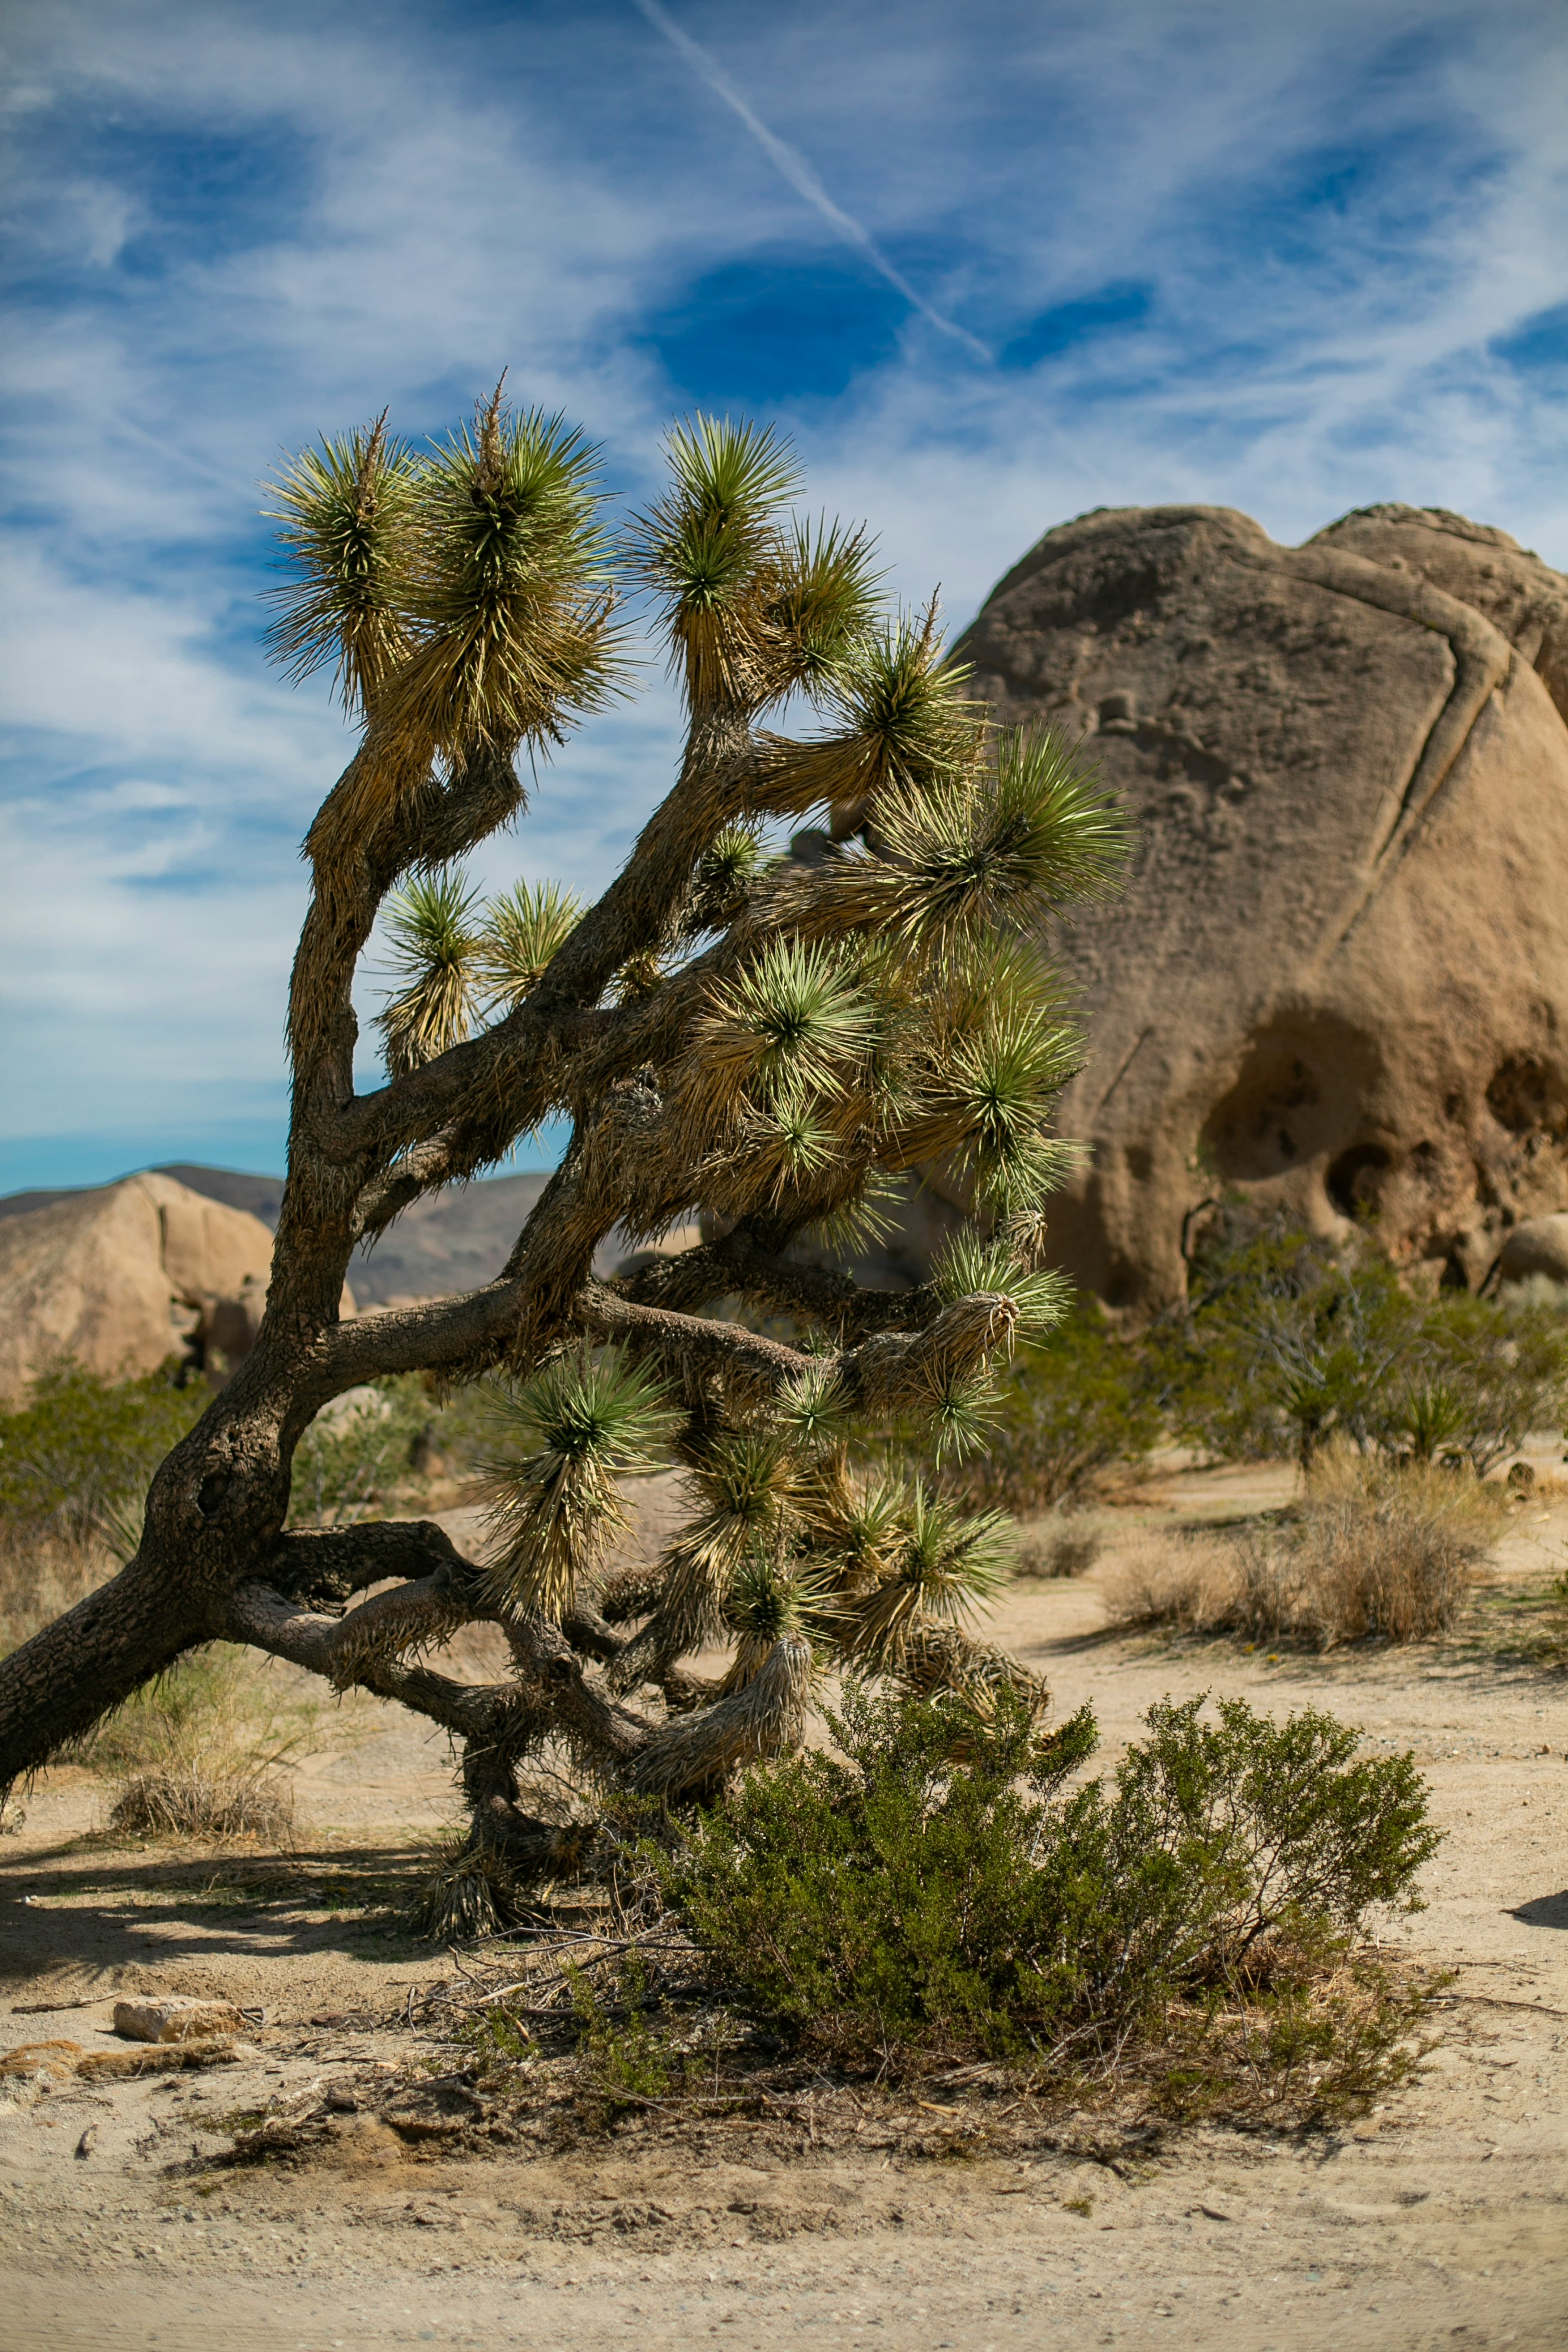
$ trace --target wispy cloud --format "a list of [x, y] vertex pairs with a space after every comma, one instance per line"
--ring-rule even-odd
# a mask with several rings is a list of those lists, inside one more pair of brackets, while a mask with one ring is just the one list
[[863, 225], [834, 201], [818, 174], [798, 150], [775, 135], [706, 48], [689, 37], [657, 0], [631, 0], [634, 6], [691, 68], [694, 74], [731, 110], [787, 182], [850, 247], [861, 254], [878, 274], [933, 327], [960, 343], [980, 361], [989, 363], [993, 356], [986, 344], [936, 310], [894, 265]]
[[[1287, 540], [1377, 498], [1460, 507], [1568, 564], [1568, 265], [1559, 229], [1568, 196], [1568, 42], [1555, 0], [1321, 0], [1310, 10], [1230, 0], [901, 0], [897, 11], [792, 0], [768, 10], [637, 0], [655, 42], [622, 0], [390, 0], [372, 22], [348, 1], [37, 0], [12, 12], [14, 185], [0, 490], [10, 603], [4, 821], [20, 920], [7, 925], [6, 1120], [18, 1135], [166, 1134], [168, 1156], [281, 1098], [281, 999], [303, 886], [295, 846], [345, 747], [326, 695], [289, 694], [258, 655], [267, 541], [257, 484], [280, 450], [380, 410], [415, 435], [445, 427], [509, 362], [519, 391], [584, 421], [618, 491], [645, 497], [668, 413], [747, 399], [790, 426], [808, 464], [811, 499], [870, 520], [898, 593], [919, 597], [939, 580], [956, 620], [1044, 529], [1091, 505], [1198, 499], [1241, 506]], [[655, 667], [645, 699], [594, 725], [544, 772], [524, 828], [486, 848], [482, 878], [554, 872], [582, 889], [604, 880], [671, 771], [676, 716]], [[722, 103], [694, 127], [693, 75]]]

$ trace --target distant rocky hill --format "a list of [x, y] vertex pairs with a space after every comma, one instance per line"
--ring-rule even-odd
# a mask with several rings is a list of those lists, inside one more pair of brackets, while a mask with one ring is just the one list
[[547, 1173], [533, 1172], [479, 1181], [416, 1202], [367, 1251], [357, 1251], [350, 1264], [349, 1280], [361, 1307], [395, 1298], [437, 1296], [475, 1287], [499, 1275], [522, 1225], [549, 1180]]
[[[476, 1286], [500, 1273], [521, 1227], [549, 1179], [544, 1172], [533, 1172], [479, 1181], [415, 1204], [371, 1249], [355, 1252], [348, 1281], [359, 1307], [382, 1304], [392, 1298], [441, 1296]], [[179, 1162], [149, 1171], [276, 1228], [284, 1180]], [[0, 1198], [0, 1220], [68, 1201], [82, 1201], [110, 1187], [24, 1192]]]
[[0, 1225], [0, 1402], [19, 1402], [32, 1379], [65, 1356], [105, 1378], [152, 1371], [172, 1355], [213, 1370], [235, 1363], [248, 1350], [259, 1321], [270, 1272], [272, 1233], [258, 1218], [153, 1171], [107, 1186], [62, 1193], [8, 1211]]
[[1005, 722], [1047, 722], [1089, 751], [1133, 819], [1137, 848], [1126, 889], [1105, 906], [1072, 910], [1057, 942], [1079, 991], [1089, 1061], [1062, 1100], [1058, 1126], [1093, 1153], [1052, 1211], [1058, 1262], [1115, 1305], [1148, 1307], [1180, 1294], [1193, 1215], [1223, 1187], [1240, 1187], [1329, 1231], [1369, 1213], [1397, 1255], [1433, 1280], [1483, 1281], [1518, 1227], [1568, 1212], [1568, 581], [1500, 532], [1442, 510], [1383, 506], [1351, 514], [1299, 549], [1278, 546], [1246, 515], [1215, 506], [1100, 510], [1048, 532], [1001, 583], [960, 646], [978, 688]]

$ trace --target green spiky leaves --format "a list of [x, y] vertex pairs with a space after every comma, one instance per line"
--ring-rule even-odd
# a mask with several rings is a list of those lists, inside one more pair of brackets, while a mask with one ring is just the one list
[[479, 1013], [510, 1010], [526, 999], [580, 918], [579, 903], [553, 883], [519, 885], [483, 905], [460, 871], [416, 877], [387, 901], [384, 919], [395, 987], [376, 1021], [384, 1034], [388, 1071], [395, 1076], [421, 1066], [468, 1036]]
[[280, 611], [264, 638], [268, 650], [295, 681], [331, 666], [338, 692], [349, 710], [364, 713], [410, 646], [405, 592], [412, 551], [416, 465], [405, 444], [386, 436], [384, 413], [372, 426], [348, 436], [326, 438], [287, 463], [267, 488], [279, 503], [265, 511], [283, 526], [279, 535], [289, 582], [268, 593]]
[[476, 935], [474, 953], [477, 979], [489, 1006], [510, 1008], [528, 997], [582, 916], [581, 902], [552, 881], [534, 886], [520, 881], [511, 890], [488, 904], [484, 922]]
[[836, 1367], [824, 1361], [811, 1365], [783, 1390], [773, 1407], [774, 1423], [792, 1447], [807, 1451], [839, 1443], [847, 1433], [850, 1417], [848, 1402]]
[[1005, 1240], [988, 1240], [968, 1230], [946, 1244], [932, 1267], [931, 1283], [939, 1297], [949, 1302], [977, 1296], [1005, 1297], [1015, 1311], [1014, 1336], [1026, 1341], [1042, 1339], [1067, 1313], [1072, 1296], [1071, 1285], [1058, 1273], [1034, 1271], [1023, 1265]]
[[608, 542], [598, 520], [597, 452], [561, 418], [535, 410], [506, 413], [498, 394], [475, 421], [437, 447], [420, 471], [406, 595], [418, 648], [390, 685], [382, 716], [387, 730], [453, 759], [479, 744], [559, 743], [574, 718], [605, 706], [614, 691], [617, 652], [607, 582]]
[[847, 1067], [868, 1046], [873, 1034], [871, 1005], [847, 977], [843, 960], [832, 949], [785, 939], [772, 945], [732, 982], [714, 992], [695, 1043], [700, 1069], [721, 1097], [733, 1095], [742, 1086], [756, 1087], [763, 1096], [830, 1092], [842, 1084]]
[[384, 918], [393, 971], [402, 983], [376, 1018], [384, 1036], [387, 1068], [395, 1077], [426, 1064], [468, 1035], [475, 1009], [475, 979], [479, 938], [474, 918], [479, 895], [468, 888], [460, 873], [416, 877], [389, 900]]
[[843, 1612], [830, 1576], [800, 1562], [788, 1564], [760, 1551], [748, 1556], [735, 1574], [723, 1610], [725, 1627], [735, 1637], [735, 1655], [721, 1687], [725, 1696], [749, 1686], [760, 1675], [778, 1643], [794, 1642], [815, 1645], [828, 1643]]
[[666, 442], [671, 488], [635, 525], [627, 547], [632, 571], [660, 603], [670, 656], [693, 709], [719, 705], [753, 710], [797, 688], [815, 689], [827, 682], [871, 623], [876, 601], [869, 545], [863, 533], [837, 526], [799, 524], [781, 512], [800, 479], [792, 451], [774, 430], [701, 415], [672, 430]]
[[339, 883], [362, 843], [392, 815], [401, 815], [426, 788], [434, 764], [458, 774], [468, 762], [562, 743], [573, 724], [613, 698], [622, 666], [593, 448], [559, 417], [504, 409], [499, 389], [468, 426], [420, 457], [385, 436], [384, 418], [367, 432], [323, 443], [288, 463], [272, 487], [290, 583], [276, 593], [280, 612], [268, 636], [270, 649], [296, 677], [333, 664], [345, 701], [368, 719], [366, 737], [343, 783], [318, 817], [309, 845], [322, 877]]
[[578, 1580], [596, 1569], [608, 1545], [627, 1523], [619, 1480], [654, 1469], [679, 1419], [657, 1381], [613, 1347], [595, 1356], [586, 1353], [557, 1360], [500, 1399], [496, 1407], [496, 1443], [483, 1466], [489, 1499], [489, 1520], [496, 1549], [486, 1576], [489, 1597], [500, 1608], [561, 1619], [573, 1606]]
[[904, 614], [880, 629], [865, 629], [850, 642], [823, 679], [822, 706], [835, 730], [825, 740], [795, 743], [775, 737], [765, 738], [767, 804], [783, 812], [830, 803], [847, 821], [854, 821], [886, 793], [921, 795], [938, 786], [960, 787], [974, 765], [983, 742], [983, 710], [965, 695], [966, 671], [947, 662], [933, 603], [918, 619]]
[[763, 862], [763, 848], [758, 835], [748, 825], [732, 824], [724, 826], [710, 843], [697, 866], [682, 928], [689, 937], [729, 924], [743, 909], [749, 891]]
[[899, 1551], [889, 1570], [858, 1605], [843, 1645], [848, 1657], [880, 1671], [897, 1666], [911, 1637], [923, 1623], [958, 1624], [996, 1591], [1011, 1567], [1015, 1546], [1009, 1521], [1000, 1513], [971, 1515], [917, 1483], [910, 1491], [903, 1512]]
[[816, 523], [793, 522], [781, 537], [776, 576], [767, 616], [781, 668], [781, 691], [798, 687], [807, 692], [833, 688], [863, 646], [878, 611], [870, 543], [864, 532], [820, 519]]
[[912, 942], [934, 947], [1002, 929], [1029, 929], [1055, 906], [1103, 894], [1118, 874], [1126, 854], [1126, 830], [1114, 804], [1084, 771], [1070, 750], [1048, 730], [1031, 734], [1011, 730], [998, 740], [996, 768], [900, 785], [877, 799], [874, 849], [844, 862], [835, 877], [847, 914], [868, 928], [889, 928]]

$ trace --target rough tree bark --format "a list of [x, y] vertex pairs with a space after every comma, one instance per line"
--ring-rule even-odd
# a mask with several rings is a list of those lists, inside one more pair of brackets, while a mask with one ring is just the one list
[[[793, 524], [788, 454], [771, 434], [704, 423], [670, 436], [668, 491], [614, 547], [604, 535], [588, 449], [553, 421], [505, 412], [498, 396], [446, 445], [417, 457], [375, 427], [304, 454], [277, 486], [291, 576], [272, 641], [298, 676], [331, 661], [363, 738], [307, 838], [313, 886], [289, 989], [292, 1125], [270, 1289], [256, 1348], [152, 1480], [140, 1549], [121, 1575], [0, 1664], [0, 1786], [31, 1771], [194, 1644], [227, 1637], [403, 1703], [447, 1728], [460, 1751], [476, 1867], [554, 1868], [570, 1839], [526, 1812], [518, 1768], [552, 1742], [604, 1785], [680, 1796], [797, 1738], [814, 1672], [831, 1654], [921, 1685], [1027, 1679], [954, 1622], [984, 1589], [1000, 1533], [856, 1453], [855, 1428], [919, 1421], [955, 1445], [974, 1433], [987, 1366], [1020, 1326], [1059, 1312], [1053, 1282], [1034, 1270], [1059, 1149], [1046, 1139], [1052, 1101], [1076, 1058], [1038, 935], [1051, 906], [1106, 884], [1121, 850], [1115, 817], [1055, 743], [996, 739], [943, 662], [934, 626], [880, 616], [861, 534]], [[523, 809], [516, 754], [560, 740], [616, 679], [616, 577], [649, 597], [687, 701], [680, 773], [601, 899], [584, 912], [526, 889], [475, 916], [458, 862]], [[405, 1372], [499, 1383], [527, 1441], [492, 1476], [499, 1568], [465, 1559], [427, 1523], [287, 1532], [293, 1451], [323, 1405], [359, 1383]], [[493, 1164], [546, 1116], [565, 1114], [572, 1139], [499, 1278], [463, 1297], [338, 1320], [350, 1253], [419, 1198]], [[923, 1287], [881, 1294], [791, 1256], [797, 1237], [874, 1214], [876, 1190], [934, 1157], [960, 1168], [993, 1239], [960, 1245]], [[660, 1455], [687, 1466], [694, 1517], [651, 1575], [603, 1580], [623, 1474]], [[353, 979], [378, 918], [390, 907], [401, 927], [405, 987], [385, 1016], [388, 1082], [356, 1094]], [[703, 1243], [624, 1280], [595, 1279], [595, 1253], [614, 1229], [648, 1239], [700, 1214]], [[426, 1663], [458, 1626], [484, 1619], [505, 1633], [510, 1678], [476, 1688]], [[739, 1643], [723, 1684], [701, 1685], [680, 1658], [715, 1632]], [[791, 857], [769, 850], [767, 826], [821, 806], [834, 820]], [[797, 742], [761, 723], [790, 694], [806, 697], [827, 725]]]

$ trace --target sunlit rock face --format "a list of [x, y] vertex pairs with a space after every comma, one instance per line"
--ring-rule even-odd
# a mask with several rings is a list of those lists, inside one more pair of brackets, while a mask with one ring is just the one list
[[1518, 1223], [1568, 1211], [1568, 582], [1503, 534], [1445, 511], [1382, 506], [1351, 514], [1298, 550], [1277, 546], [1250, 519], [1225, 508], [1176, 507], [1096, 512], [1047, 534], [998, 585], [961, 646], [1002, 720], [1046, 722], [1083, 741], [1135, 822], [1137, 854], [1121, 896], [1062, 921], [1057, 944], [1080, 988], [1089, 1060], [1062, 1101], [1059, 1128], [1092, 1146], [1092, 1161], [1058, 1202], [1052, 1234], [1058, 1261], [1114, 1306], [1152, 1307], [1181, 1293], [1193, 1211], [1227, 1186], [1286, 1205], [1320, 1230], [1370, 1213], [1397, 1256], [1435, 1280], [1481, 1282]]

